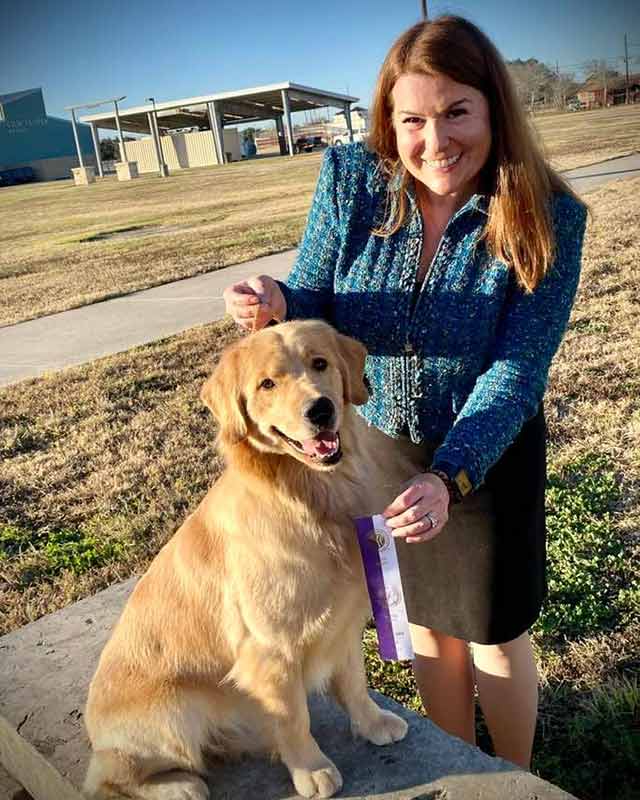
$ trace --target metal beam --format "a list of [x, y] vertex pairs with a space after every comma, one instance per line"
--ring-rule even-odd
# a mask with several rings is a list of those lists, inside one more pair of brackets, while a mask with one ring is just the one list
[[223, 124], [222, 117], [219, 104], [213, 101], [210, 104], [213, 111], [214, 139], [215, 138], [217, 144], [219, 157], [218, 162], [221, 166], [226, 162], [224, 147]]
[[73, 131], [79, 162], [79, 166], [84, 168], [84, 163], [81, 150], [77, 129], [77, 124], [75, 114], [75, 110], [71, 108], [72, 124]]
[[95, 123], [90, 123], [91, 129], [94, 148], [95, 152], [98, 171], [100, 177], [104, 177], [101, 155], [100, 150], [99, 136], [97, 126]]
[[115, 117], [118, 134], [120, 142], [122, 159], [123, 161], [127, 162], [128, 160], [126, 152], [126, 147], [122, 132], [120, 121], [118, 106], [118, 101], [114, 100], [115, 113]]
[[287, 89], [282, 89], [281, 92], [283, 104], [285, 125], [289, 152], [292, 157], [294, 154], [294, 149], [293, 134], [289, 101]]
[[210, 127], [213, 136], [215, 160], [217, 164], [223, 164], [223, 156], [222, 149], [220, 145], [218, 127], [217, 112], [214, 101], [207, 104], [207, 109]]
[[149, 130], [153, 139], [155, 148], [159, 174], [162, 177], [166, 177], [168, 173], [162, 153], [161, 144], [159, 140], [159, 136], [157, 127], [155, 123], [153, 112], [149, 112], [147, 115], [148, 120]]
[[353, 135], [353, 129], [352, 125], [350, 103], [346, 102], [344, 105], [344, 109], [345, 119], [346, 123], [350, 142], [354, 142]]

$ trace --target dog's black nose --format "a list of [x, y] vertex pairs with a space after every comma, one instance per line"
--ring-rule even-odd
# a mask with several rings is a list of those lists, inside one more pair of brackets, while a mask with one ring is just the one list
[[328, 428], [333, 423], [335, 411], [333, 402], [328, 397], [320, 397], [310, 405], [306, 412], [306, 417], [315, 425], [320, 428]]

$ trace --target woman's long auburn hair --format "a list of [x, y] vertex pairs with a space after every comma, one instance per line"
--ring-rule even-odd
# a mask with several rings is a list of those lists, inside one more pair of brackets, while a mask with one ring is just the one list
[[[528, 292], [533, 291], [549, 269], [555, 257], [555, 242], [550, 205], [552, 193], [556, 191], [567, 193], [578, 199], [567, 183], [547, 164], [519, 101], [502, 57], [487, 36], [471, 22], [458, 16], [446, 15], [414, 25], [396, 40], [383, 63], [374, 92], [368, 147], [379, 156], [382, 172], [389, 182], [386, 220], [372, 232], [380, 236], [390, 236], [406, 222], [408, 205], [405, 191], [411, 176], [400, 160], [392, 120], [392, 90], [398, 78], [404, 74], [444, 75], [458, 83], [470, 86], [481, 92], [488, 101], [492, 139], [490, 155], [483, 170], [481, 183], [490, 196], [488, 220], [482, 236], [490, 253], [513, 268], [518, 284]], [[399, 189], [392, 188], [398, 178]]]

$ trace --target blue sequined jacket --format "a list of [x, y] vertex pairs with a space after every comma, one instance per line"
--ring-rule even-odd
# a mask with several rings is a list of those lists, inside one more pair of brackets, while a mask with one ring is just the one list
[[358, 409], [367, 421], [395, 438], [407, 432], [414, 442], [430, 441], [438, 445], [432, 465], [452, 475], [464, 468], [476, 489], [489, 469], [513, 441], [525, 421], [535, 414], [543, 397], [550, 363], [565, 331], [578, 284], [587, 209], [567, 195], [554, 195], [553, 214], [557, 253], [556, 262], [532, 294], [518, 289], [511, 269], [488, 253], [479, 238], [487, 219], [487, 197], [476, 194], [450, 219], [421, 289], [415, 286], [423, 239], [423, 222], [411, 188], [408, 193], [411, 206], [410, 221], [389, 238], [376, 237], [369, 232], [383, 220], [387, 185], [378, 168], [377, 156], [359, 143], [327, 149], [298, 256], [286, 283], [280, 284], [287, 301], [287, 318], [325, 318], [341, 332], [360, 340], [369, 350], [365, 371], [373, 391], [369, 402]]

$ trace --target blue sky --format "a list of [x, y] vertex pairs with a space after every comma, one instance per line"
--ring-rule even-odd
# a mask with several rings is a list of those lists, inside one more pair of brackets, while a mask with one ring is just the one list
[[[397, 35], [420, 18], [420, 0], [329, 0], [315, 1], [225, 0], [113, 0], [99, 3], [87, 0], [0, 0], [0, 93], [42, 86], [49, 115], [67, 116], [63, 106], [126, 94], [125, 106], [141, 104], [147, 96], [168, 100], [289, 80], [322, 89], [349, 92], [368, 106], [380, 62]], [[454, 12], [467, 17], [484, 29], [507, 59], [532, 57], [579, 73], [579, 64], [592, 57], [614, 59], [623, 55], [625, 31], [633, 45], [628, 54], [640, 59], [640, 4], [639, 0], [538, 0], [534, 2], [509, 2], [505, 0], [460, 0], [450, 3], [429, 1], [429, 13]], [[640, 62], [630, 68], [640, 72]]]

